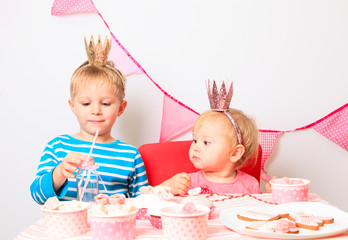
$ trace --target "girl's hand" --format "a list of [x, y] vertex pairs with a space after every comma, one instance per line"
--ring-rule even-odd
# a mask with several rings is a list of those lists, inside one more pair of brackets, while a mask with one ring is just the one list
[[[53, 181], [53, 187], [55, 191], [59, 191], [57, 190], [63, 185], [67, 178], [73, 178], [76, 176], [72, 173], [77, 170], [77, 167], [79, 167], [83, 161], [87, 161], [87, 156], [83, 154], [74, 152], [69, 152], [63, 160], [54, 170], [52, 175]], [[91, 157], [89, 160], [93, 160]]]
[[174, 175], [172, 178], [171, 178], [160, 184], [161, 185], [166, 187], [170, 187], [172, 195], [185, 195], [187, 192], [191, 182], [190, 176], [186, 173], [185, 172]]
[[[270, 183], [269, 182], [265, 184], [265, 188], [267, 193], [272, 193], [272, 189]], [[274, 176], [270, 179], [276, 179], [279, 177]]]

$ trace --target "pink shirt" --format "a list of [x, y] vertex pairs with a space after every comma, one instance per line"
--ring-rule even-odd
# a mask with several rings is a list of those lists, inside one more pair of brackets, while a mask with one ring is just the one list
[[189, 188], [190, 189], [206, 185], [211, 189], [213, 193], [233, 193], [242, 194], [246, 193], [255, 194], [261, 193], [259, 189], [259, 182], [252, 176], [241, 171], [237, 170], [237, 174], [235, 180], [229, 183], [215, 183], [208, 180], [204, 177], [201, 171], [193, 173], [189, 173], [191, 180], [191, 184]]

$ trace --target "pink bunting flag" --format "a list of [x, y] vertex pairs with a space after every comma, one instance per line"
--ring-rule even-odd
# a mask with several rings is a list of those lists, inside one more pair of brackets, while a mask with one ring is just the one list
[[164, 142], [169, 140], [191, 129], [195, 121], [199, 114], [181, 103], [167, 94], [164, 94], [163, 106], [162, 119], [160, 139], [160, 142]]
[[116, 68], [121, 71], [123, 75], [128, 76], [132, 74], [139, 73], [143, 73], [143, 71], [141, 67], [137, 65], [135, 60], [132, 59], [132, 57], [124, 48], [118, 41], [116, 37], [111, 33], [112, 37], [112, 42], [108, 60], [114, 62]]
[[262, 180], [266, 182], [267, 182], [271, 179], [270, 178], [265, 170], [264, 166], [265, 162], [271, 154], [272, 152], [277, 139], [280, 134], [284, 132], [280, 131], [260, 130], [259, 131], [259, 144], [261, 145], [262, 149], [261, 168], [265, 174], [261, 175]]
[[72, 14], [79, 13], [96, 13], [98, 12], [93, 3], [91, 0], [55, 0], [51, 9], [51, 14], [56, 16]]
[[343, 148], [348, 151], [348, 103], [340, 108], [328, 115], [319, 122], [313, 126], [314, 131], [315, 130], [324, 136], [337, 144]]

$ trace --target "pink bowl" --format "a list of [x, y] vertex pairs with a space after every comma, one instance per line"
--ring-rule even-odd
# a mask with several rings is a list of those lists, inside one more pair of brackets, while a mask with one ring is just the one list
[[130, 240], [134, 238], [135, 232], [136, 222], [136, 218], [137, 210], [129, 213], [116, 216], [103, 216], [95, 215], [88, 213], [92, 234], [93, 239], [97, 239], [102, 240], [102, 239], [115, 240]]
[[308, 190], [310, 181], [306, 179], [293, 178], [289, 178], [290, 181], [295, 181], [302, 180], [303, 183], [295, 184], [291, 184], [281, 183], [281, 179], [273, 179], [269, 182], [271, 185], [273, 202], [278, 203], [284, 203], [297, 202], [308, 201]]
[[47, 235], [51, 238], [69, 238], [79, 236], [85, 234], [87, 231], [87, 212], [88, 204], [82, 208], [74, 210], [49, 210], [41, 207], [43, 213], [43, 217]]
[[208, 207], [202, 206], [196, 208], [200, 211], [197, 213], [189, 214], [177, 213], [174, 212], [181, 208], [178, 208], [176, 205], [171, 207], [168, 207], [161, 209], [161, 215], [164, 235], [165, 239], [170, 240], [188, 239], [193, 240], [203, 240], [207, 238], [207, 231], [208, 217], [210, 210]]

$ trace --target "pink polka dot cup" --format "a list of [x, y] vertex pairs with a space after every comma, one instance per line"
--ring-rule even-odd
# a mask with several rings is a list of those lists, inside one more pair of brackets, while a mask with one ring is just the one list
[[48, 237], [57, 239], [66, 238], [76, 237], [85, 234], [87, 231], [87, 212], [88, 204], [82, 203], [81, 207], [77, 209], [63, 210], [53, 210], [47, 209], [43, 206], [41, 209], [43, 213], [43, 218], [46, 229], [46, 234], [47, 232]]
[[92, 236], [93, 239], [104, 240], [129, 240], [134, 239], [136, 223], [136, 219], [137, 209], [129, 213], [126, 213], [115, 216], [111, 216], [107, 215], [106, 216], [94, 215], [88, 212], [89, 220], [91, 228]]
[[162, 228], [161, 209], [167, 207], [171, 206], [175, 206], [179, 205], [178, 203], [170, 201], [160, 201], [156, 202], [147, 209], [146, 217], [150, 222], [153, 227], [157, 229], [162, 229]]
[[277, 203], [286, 203], [297, 202], [308, 201], [308, 190], [310, 181], [306, 179], [294, 178], [288, 178], [284, 177], [286, 178], [274, 179], [270, 180], [270, 184], [272, 189], [272, 197], [274, 202]]
[[180, 212], [180, 208], [177, 206], [166, 207], [161, 209], [161, 216], [164, 235], [165, 239], [170, 240], [188, 239], [193, 240], [203, 240], [207, 238], [207, 229], [208, 217], [210, 210], [207, 206], [197, 206], [198, 211], [191, 213], [184, 213]]

